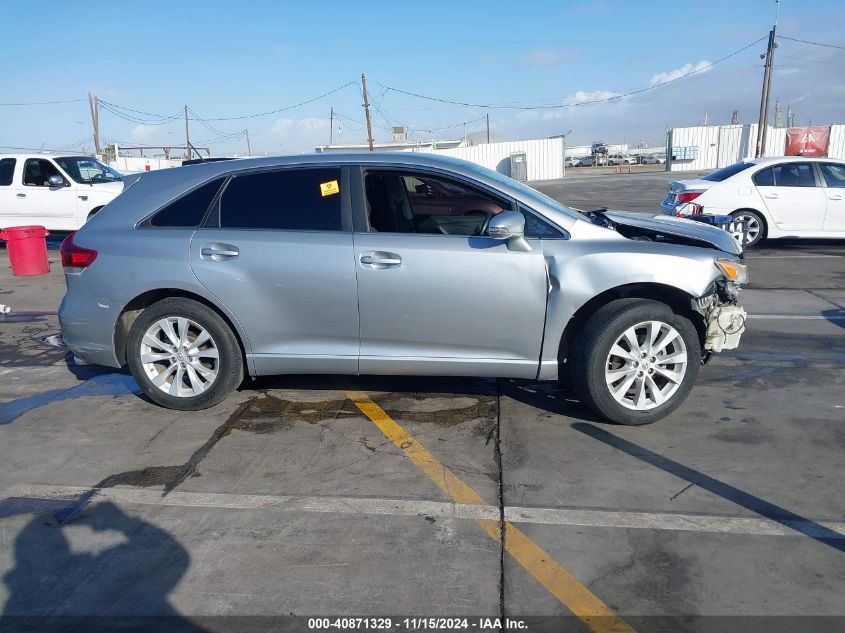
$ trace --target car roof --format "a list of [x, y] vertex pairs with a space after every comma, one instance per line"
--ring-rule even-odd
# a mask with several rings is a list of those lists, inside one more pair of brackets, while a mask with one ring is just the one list
[[91, 158], [97, 158], [93, 155], [82, 153], [64, 153], [35, 152], [31, 153], [0, 153], [0, 159], [11, 158], [19, 159], [40, 158], [55, 158], [78, 157], [83, 156]]
[[787, 162], [805, 162], [809, 161], [816, 162], [822, 161], [827, 162], [833, 161], [838, 162], [843, 162], [842, 159], [838, 159], [829, 157], [789, 156], [780, 156], [778, 157], [763, 157], [752, 159], [746, 161], [756, 164], [765, 164]]

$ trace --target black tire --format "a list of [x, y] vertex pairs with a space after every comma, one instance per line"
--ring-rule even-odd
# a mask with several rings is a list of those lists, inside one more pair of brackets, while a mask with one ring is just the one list
[[732, 213], [731, 217], [735, 219], [743, 218], [747, 218], [756, 223], [757, 231], [753, 238], [749, 239], [747, 235], [743, 238], [743, 249], [750, 249], [759, 245], [766, 238], [766, 223], [760, 213], [750, 209], [742, 209]]
[[86, 222], [90, 221], [101, 209], [103, 207], [99, 207], [94, 209], [87, 215]]
[[[236, 337], [224, 319], [211, 308], [195, 300], [179, 297], [162, 299], [146, 308], [133, 323], [127, 341], [126, 357], [133, 377], [149, 398], [157, 404], [170, 409], [190, 411], [206, 409], [222, 401], [240, 385], [244, 376], [244, 367], [242, 351]], [[196, 323], [211, 335], [218, 352], [217, 376], [206, 389], [196, 396], [182, 396], [170, 395], [155, 385], [145, 371], [141, 359], [141, 343], [146, 332], [154, 323], [166, 317], [184, 317]]]
[[[652, 300], [636, 299], [619, 299], [611, 302], [599, 309], [584, 325], [577, 335], [569, 360], [571, 382], [579, 398], [582, 402], [607, 420], [624, 425], [641, 425], [653, 423], [671, 413], [686, 399], [696, 380], [701, 362], [701, 345], [697, 330], [689, 319], [674, 313], [666, 304]], [[637, 410], [624, 406], [613, 397], [605, 378], [606, 363], [612, 346], [626, 330], [645, 321], [661, 321], [671, 326], [680, 334], [687, 351], [686, 370], [678, 388], [665, 402], [647, 410]]]

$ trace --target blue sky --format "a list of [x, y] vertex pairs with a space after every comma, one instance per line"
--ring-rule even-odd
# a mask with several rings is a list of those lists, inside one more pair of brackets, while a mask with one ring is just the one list
[[[463, 122], [483, 117], [488, 110], [426, 101], [386, 90], [387, 86], [452, 100], [486, 104], [567, 104], [624, 93], [661, 82], [712, 62], [766, 35], [774, 19], [775, 0], [621, 1], [449, 2], [365, 2], [186, 2], [98, 3], [56, 2], [37, 12], [25, 0], [5, 0], [0, 28], [0, 103], [82, 99], [89, 90], [108, 102], [148, 113], [171, 115], [186, 103], [202, 118], [236, 117], [280, 108], [319, 95], [367, 74], [378, 140], [387, 138], [390, 123], [411, 126], [417, 138], [429, 138], [428, 129], [456, 125], [432, 134], [439, 138], [463, 136]], [[605, 103], [550, 110], [489, 110], [493, 136], [504, 139], [542, 137], [571, 131], [569, 143], [588, 143], [594, 140], [661, 143], [667, 127], [700, 124], [706, 115], [711, 123], [727, 123], [736, 108], [742, 122], [757, 121], [764, 41], [746, 51], [690, 77], [641, 94]], [[797, 124], [845, 122], [845, 51], [783, 41], [777, 53], [773, 95], [794, 106]], [[356, 122], [363, 120], [359, 85], [353, 84], [324, 99], [282, 113], [247, 119], [210, 122], [213, 129], [230, 134], [249, 128], [253, 152], [295, 153], [329, 141], [329, 106]], [[35, 106], [0, 106], [0, 146], [59, 148], [73, 143], [91, 145], [88, 102]], [[840, 0], [781, 0], [779, 31], [782, 35], [842, 45], [845, 4]], [[158, 126], [155, 117], [136, 113], [130, 122], [104, 110], [100, 115], [102, 137], [130, 144], [183, 144], [184, 124], [180, 119]], [[335, 142], [359, 142], [366, 138], [361, 124], [340, 118], [334, 131]], [[245, 151], [243, 136], [211, 142], [216, 153]], [[205, 141], [221, 135], [191, 120], [192, 141]], [[483, 130], [482, 121], [467, 124], [469, 134]]]

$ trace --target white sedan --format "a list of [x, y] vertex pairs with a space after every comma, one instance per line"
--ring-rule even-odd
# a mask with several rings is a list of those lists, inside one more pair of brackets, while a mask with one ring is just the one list
[[802, 237], [807, 238], [845, 238], [845, 161], [826, 158], [788, 157], [773, 157], [743, 161], [718, 170], [699, 179], [672, 181], [661, 205], [666, 212], [678, 216], [729, 216], [745, 225], [743, 238], [746, 248], [754, 246], [766, 238]]

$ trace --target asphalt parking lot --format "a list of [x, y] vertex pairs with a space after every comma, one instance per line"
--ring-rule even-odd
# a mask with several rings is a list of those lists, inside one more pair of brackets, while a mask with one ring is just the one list
[[[0, 248], [0, 301], [14, 310], [0, 320], [0, 603], [4, 616], [76, 616], [80, 630], [95, 630], [113, 616], [162, 616], [185, 631], [265, 630], [275, 621], [242, 616], [386, 615], [525, 618], [530, 631], [839, 631], [845, 620], [845, 242], [769, 243], [748, 256], [751, 280], [741, 299], [751, 317], [740, 349], [721, 354], [703, 369], [693, 394], [677, 412], [652, 426], [628, 428], [601, 423], [554, 384], [507, 380], [287, 376], [250, 383], [218, 407], [194, 414], [163, 410], [143, 398], [129, 374], [76, 365], [49, 337], [59, 332], [56, 309], [65, 288], [57, 251], [51, 250], [52, 271], [44, 277], [13, 278]], [[656, 209], [670, 176], [663, 171], [573, 175], [537, 188], [578, 208]], [[276, 630], [294, 630], [289, 620]]]

